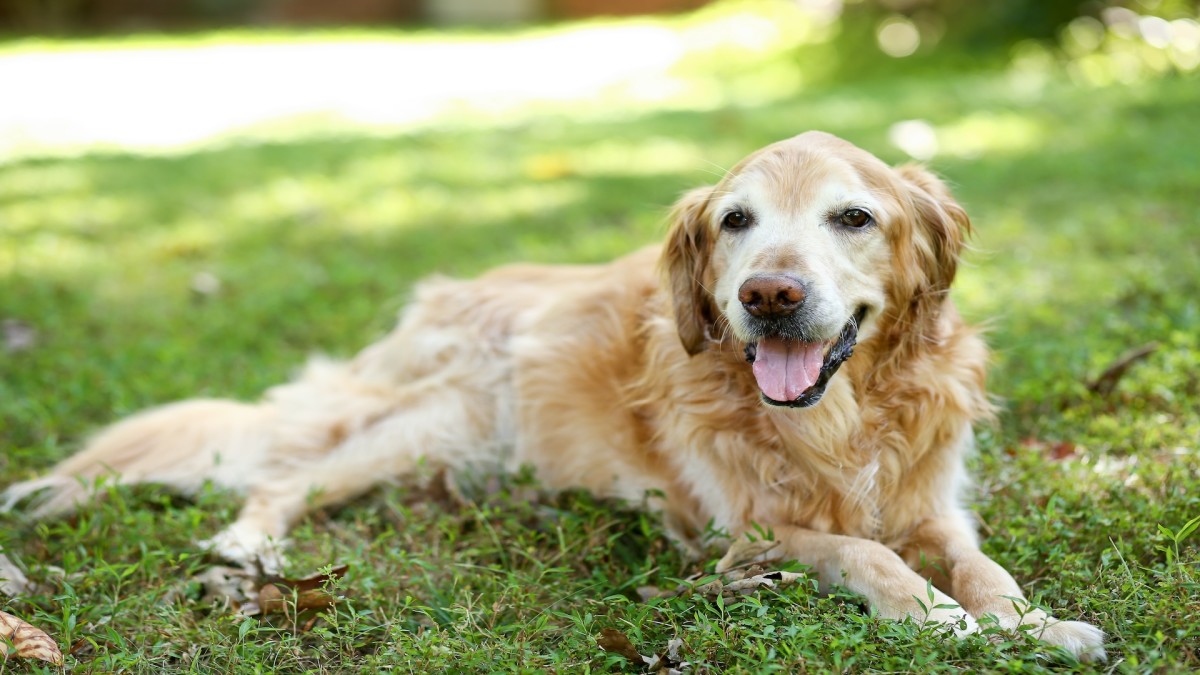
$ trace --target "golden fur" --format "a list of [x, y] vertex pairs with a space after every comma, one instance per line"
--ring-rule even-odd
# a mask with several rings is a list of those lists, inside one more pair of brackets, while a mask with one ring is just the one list
[[[978, 547], [971, 515], [959, 505], [973, 423], [992, 414], [985, 390], [986, 348], [975, 330], [963, 324], [947, 294], [970, 222], [939, 180], [917, 166], [890, 168], [869, 154], [826, 134], [809, 133], [766, 147], [740, 162], [717, 186], [690, 191], [675, 208], [666, 243], [599, 266], [509, 266], [468, 281], [435, 278], [422, 284], [396, 330], [346, 363], [314, 361], [296, 381], [271, 389], [259, 403], [188, 401], [153, 409], [114, 425], [46, 477], [9, 488], [9, 503], [45, 489], [40, 514], [65, 511], [87, 496], [82, 481], [112, 472], [123, 482], [156, 481], [190, 492], [207, 480], [247, 493], [239, 520], [207, 544], [228, 558], [278, 564], [278, 545], [307, 508], [347, 500], [383, 480], [411, 474], [419, 461], [435, 467], [503, 470], [529, 464], [550, 489], [581, 488], [659, 510], [672, 536], [689, 546], [710, 522], [736, 537], [756, 526], [772, 529], [787, 555], [813, 567], [823, 585], [841, 584], [860, 594], [884, 617], [937, 621], [969, 633], [986, 613], [1008, 628], [1033, 623], [1035, 634], [1083, 658], [1103, 658], [1103, 634], [1089, 624], [1059, 621], [1022, 604], [1019, 585]], [[831, 379], [820, 403], [801, 409], [765, 404], [743, 349], [757, 337], [736, 293], [746, 278], [769, 273], [804, 280], [806, 331], [830, 341], [861, 306], [856, 352]], [[838, 226], [835, 213], [850, 206], [870, 210], [874, 225], [854, 231]], [[722, 226], [722, 216], [733, 208], [754, 214], [753, 225], [737, 232]], [[935, 604], [954, 607], [922, 611], [927, 577], [935, 583]]]

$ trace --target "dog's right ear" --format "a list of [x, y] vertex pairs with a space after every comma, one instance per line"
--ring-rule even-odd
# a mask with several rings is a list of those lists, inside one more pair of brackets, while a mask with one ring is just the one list
[[676, 203], [670, 215], [670, 227], [660, 262], [673, 303], [673, 309], [681, 342], [689, 355], [695, 355], [704, 349], [714, 322], [713, 302], [703, 283], [713, 244], [706, 213], [715, 188], [705, 187], [691, 190]]

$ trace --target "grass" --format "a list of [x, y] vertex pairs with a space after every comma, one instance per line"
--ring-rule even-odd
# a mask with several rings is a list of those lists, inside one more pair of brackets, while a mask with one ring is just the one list
[[[824, 81], [779, 92], [754, 79], [726, 85], [760, 93], [751, 105], [720, 97], [716, 107], [632, 105], [573, 121], [559, 111], [530, 113], [498, 128], [452, 121], [394, 133], [365, 132], [219, 145], [168, 155], [112, 152], [17, 160], [0, 166], [0, 315], [37, 330], [32, 349], [0, 352], [0, 475], [5, 483], [37, 474], [71, 452], [91, 429], [146, 406], [196, 394], [250, 398], [287, 377], [313, 351], [349, 355], [387, 329], [413, 281], [433, 271], [467, 275], [516, 259], [563, 262], [604, 260], [661, 236], [663, 212], [677, 195], [760, 145], [814, 127], [838, 133], [894, 162], [906, 159], [886, 138], [893, 122], [921, 118], [937, 129], [943, 150], [930, 164], [952, 182], [976, 224], [975, 250], [961, 273], [955, 297], [969, 319], [987, 323], [996, 354], [991, 383], [1007, 409], [998, 426], [981, 430], [974, 495], [988, 552], [1059, 616], [1093, 621], [1111, 635], [1110, 663], [1093, 667], [1062, 661], [1023, 640], [958, 639], [867, 615], [850, 595], [818, 596], [808, 584], [725, 601], [689, 597], [638, 601], [638, 585], [667, 585], [700, 569], [666, 544], [654, 519], [578, 494], [532, 496], [528, 477], [511, 480], [463, 504], [415, 487], [388, 487], [342, 509], [318, 513], [297, 529], [293, 571], [300, 576], [343, 562], [351, 571], [333, 586], [342, 600], [313, 623], [278, 615], [242, 619], [218, 600], [207, 600], [194, 577], [214, 564], [193, 545], [233, 518], [238, 500], [214, 490], [187, 502], [146, 487], [112, 490], [101, 506], [74, 518], [32, 525], [11, 514], [0, 519], [0, 547], [21, 561], [44, 592], [3, 600], [0, 608], [46, 629], [69, 654], [66, 668], [80, 672], [229, 671], [610, 672], [630, 669], [623, 659], [596, 647], [601, 628], [617, 628], [648, 654], [678, 637], [695, 672], [916, 671], [1044, 672], [1049, 671], [1191, 672], [1200, 667], [1200, 537], [1179, 534], [1200, 509], [1200, 222], [1194, 203], [1200, 172], [1194, 111], [1200, 107], [1200, 79], [1179, 75], [1094, 87], [1051, 65], [1034, 80], [1001, 65], [966, 71], [925, 67]], [[1154, 340], [1161, 346], [1102, 397], [1084, 385], [1125, 350]], [[202, 272], [221, 281], [215, 294], [192, 289]], [[777, 54], [772, 69], [804, 59], [790, 48]], [[2, 669], [37, 670], [37, 664], [9, 661]]]

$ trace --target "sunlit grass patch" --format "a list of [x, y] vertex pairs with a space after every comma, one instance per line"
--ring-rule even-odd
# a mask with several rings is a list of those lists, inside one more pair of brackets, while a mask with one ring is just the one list
[[826, 40], [830, 21], [791, 3], [724, 3], [683, 18], [609, 20], [481, 34], [411, 31], [225, 32], [201, 37], [108, 39], [79, 44], [30, 41], [0, 49], [7, 103], [0, 111], [0, 151], [9, 157], [100, 148], [159, 152], [193, 148], [216, 139], [277, 140], [371, 128], [383, 133], [448, 124], [492, 124], [502, 119], [509, 123], [551, 113], [591, 119], [636, 114], [653, 109], [708, 109], [730, 103], [755, 104], [778, 100], [795, 92], [804, 78], [791, 55], [797, 46]]

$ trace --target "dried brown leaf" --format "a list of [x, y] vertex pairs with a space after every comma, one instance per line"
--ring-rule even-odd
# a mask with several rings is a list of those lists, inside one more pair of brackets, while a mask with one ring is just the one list
[[276, 578], [259, 589], [255, 600], [243, 607], [242, 613], [248, 615], [258, 614], [298, 612], [328, 608], [336, 604], [336, 597], [325, 589], [330, 581], [342, 578], [349, 569], [348, 565], [340, 565], [333, 568], [327, 573], [320, 573], [297, 579]]
[[257, 601], [257, 608], [262, 614], [298, 612], [316, 609], [325, 609], [335, 604], [336, 600], [335, 596], [321, 589], [293, 590], [282, 589], [277, 585], [268, 583], [259, 590]]
[[645, 666], [650, 660], [640, 654], [625, 634], [618, 630], [611, 628], [604, 628], [596, 639], [598, 644], [602, 650], [620, 655], [639, 666]]
[[318, 609], [324, 609], [333, 606], [336, 602], [336, 596], [323, 590], [315, 589], [303, 591], [298, 593], [295, 598], [297, 611], [302, 611]]
[[271, 583], [289, 588], [299, 592], [322, 589], [329, 581], [344, 577], [350, 566], [342, 564], [333, 568], [327, 573], [316, 574], [297, 579], [277, 578], [271, 579]]
[[692, 575], [674, 589], [664, 590], [654, 586], [643, 586], [636, 589], [643, 602], [655, 598], [671, 598], [683, 595], [697, 595], [712, 599], [723, 596], [728, 598], [738, 594], [746, 595], [760, 588], [773, 589], [791, 584], [806, 578], [805, 574], [783, 571], [768, 571], [756, 562], [726, 572], [719, 576], [701, 584], [695, 583], [704, 577]]
[[778, 559], [782, 556], [782, 552], [776, 550], [781, 542], [763, 540], [751, 541], [747, 539], [738, 539], [732, 543], [726, 553], [717, 564], [715, 569], [716, 573], [722, 573], [739, 566], [751, 563]]
[[731, 594], [735, 593], [748, 594], [760, 588], [775, 588], [790, 584], [804, 578], [803, 574], [781, 571], [776, 571], [748, 577], [725, 585], [725, 592]]
[[725, 572], [722, 579], [726, 582], [738, 581], [745, 578], [762, 574], [768, 570], [758, 563], [750, 563], [748, 566], [735, 568]]
[[256, 604], [260, 612], [267, 613], [283, 611], [286, 607], [287, 603], [284, 593], [278, 587], [273, 584], [266, 584], [259, 590], [257, 598]]
[[0, 611], [0, 637], [5, 641], [0, 641], [0, 652], [7, 660], [8, 654], [8, 648], [5, 642], [12, 642], [16, 658], [25, 658], [38, 659], [56, 665], [63, 665], [63, 656], [57, 644], [46, 633], [26, 622], [8, 613]]

